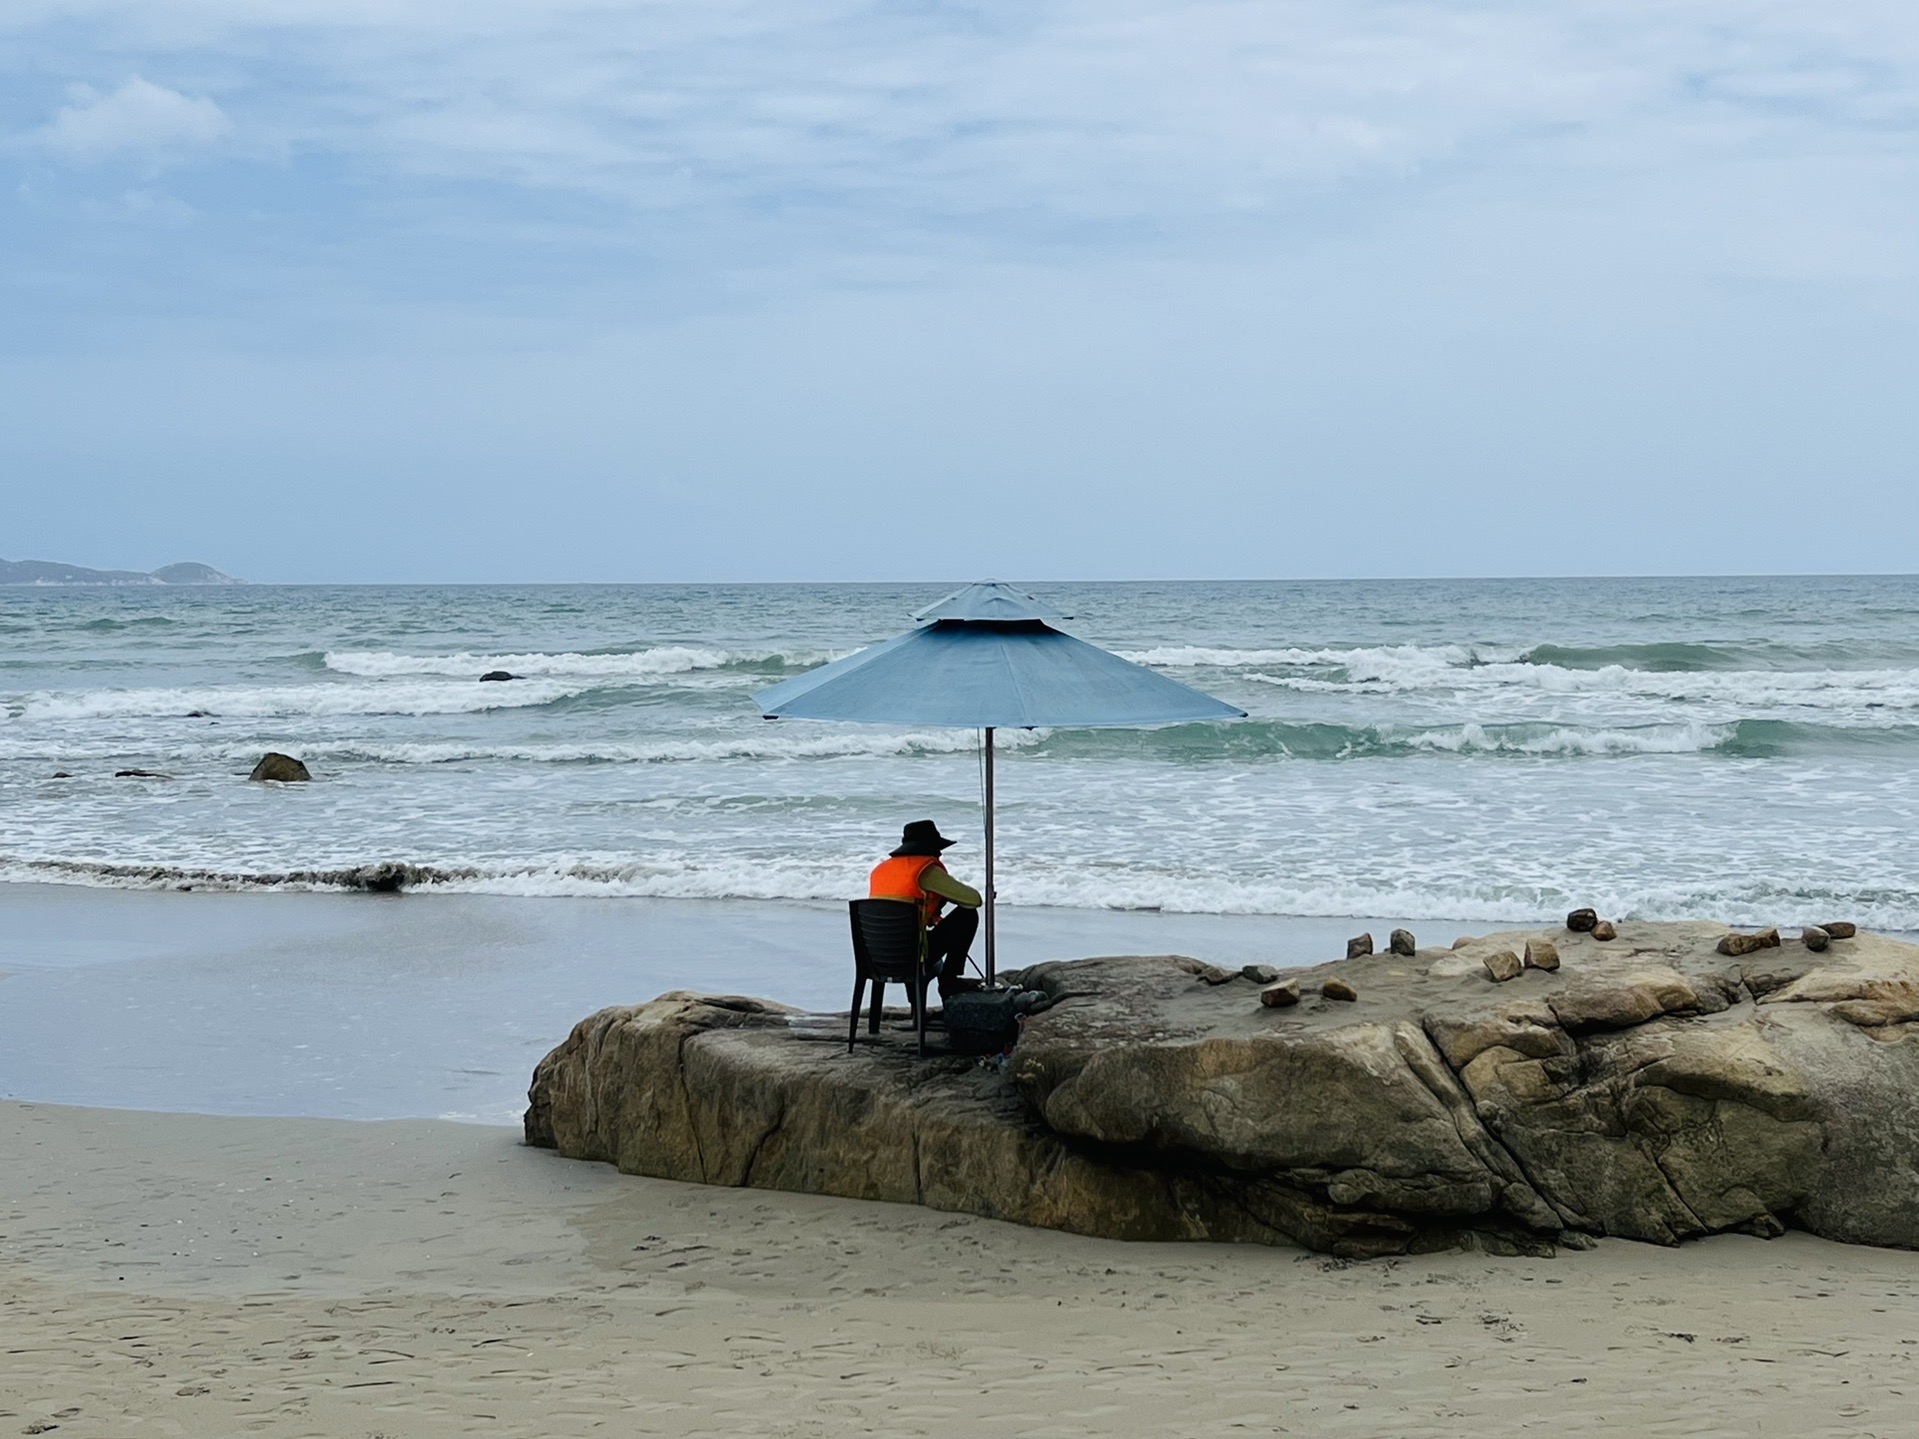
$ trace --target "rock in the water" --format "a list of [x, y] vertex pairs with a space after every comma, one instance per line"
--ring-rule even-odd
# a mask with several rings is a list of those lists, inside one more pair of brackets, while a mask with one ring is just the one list
[[1612, 922], [1601, 920], [1596, 923], [1590, 931], [1591, 937], [1597, 941], [1609, 941], [1617, 938], [1617, 930]]
[[1299, 1004], [1301, 996], [1298, 980], [1290, 980], [1270, 985], [1260, 991], [1260, 1001], [1262, 1006], [1270, 1008], [1289, 1008]]
[[1801, 941], [1807, 949], [1816, 952], [1822, 952], [1829, 948], [1831, 936], [1828, 930], [1818, 926], [1807, 926], [1802, 930]]
[[1495, 982], [1505, 982], [1517, 977], [1523, 971], [1524, 965], [1519, 955], [1510, 949], [1503, 949], [1486, 956], [1483, 962], [1486, 971]]
[[[1796, 945], [1733, 968], [1717, 950], [1721, 925], [1634, 924], [1632, 952], [1567, 944], [1561, 970], [1514, 989], [1480, 979], [1482, 952], [1514, 953], [1533, 933], [1498, 934], [1422, 965], [1325, 964], [1298, 980], [1363, 986], [1367, 1004], [1298, 1004], [1276, 1019], [1232, 989], [1197, 985], [1162, 957], [1043, 964], [1008, 978], [1053, 997], [1050, 1009], [1027, 1019], [1004, 1074], [965, 1057], [914, 1059], [912, 1032], [897, 1022], [847, 1055], [845, 1014], [808, 1016], [756, 1001], [679, 994], [587, 1019], [536, 1070], [526, 1121], [527, 1141], [668, 1178], [903, 1201], [1117, 1238], [1295, 1241], [1346, 1256], [1417, 1252], [1455, 1243], [1523, 1253], [1608, 1235], [1667, 1243], [1711, 1233], [1777, 1234], [1787, 1223], [1831, 1239], [1919, 1248], [1912, 1179], [1919, 1166], [1919, 947], [1866, 935], [1821, 956]], [[1745, 978], [1773, 965], [1762, 995]]]
[[1334, 977], [1324, 981], [1321, 987], [1321, 993], [1324, 998], [1337, 1001], [1348, 1002], [1356, 1001], [1358, 997], [1357, 991], [1347, 981]]
[[1599, 916], [1593, 908], [1579, 908], [1570, 912], [1566, 918], [1565, 925], [1568, 930], [1575, 932], [1591, 932], [1599, 922]]
[[1734, 932], [1724, 936], [1717, 945], [1717, 952], [1729, 956], [1743, 956], [1767, 948], [1777, 947], [1780, 943], [1778, 932], [1775, 928], [1752, 934]]
[[1416, 954], [1417, 948], [1415, 936], [1409, 931], [1404, 929], [1394, 929], [1389, 937], [1389, 951], [1393, 954], [1410, 958]]
[[1372, 933], [1366, 933], [1348, 940], [1346, 958], [1351, 959], [1370, 955], [1374, 953], [1374, 943]]
[[290, 783], [310, 781], [311, 775], [306, 765], [299, 759], [277, 752], [267, 752], [249, 774], [249, 781], [268, 781]]
[[1835, 921], [1821, 924], [1817, 927], [1823, 929], [1831, 939], [1849, 939], [1855, 937], [1857, 933], [1857, 927], [1853, 922]]
[[1556, 972], [1561, 966], [1561, 960], [1556, 946], [1549, 941], [1541, 939], [1534, 939], [1526, 942], [1523, 958], [1523, 967]]
[[65, 771], [54, 771], [50, 777], [54, 779], [63, 779], [72, 777], [70, 773]]
[[115, 772], [115, 777], [122, 778], [138, 778], [169, 779], [173, 778], [170, 774], [138, 768], [127, 768]]
[[517, 676], [505, 670], [493, 670], [480, 675], [480, 682], [502, 682], [516, 680]]
[[1259, 984], [1270, 984], [1278, 978], [1280, 972], [1272, 966], [1261, 964], [1249, 964], [1242, 967], [1240, 974], [1245, 978]]

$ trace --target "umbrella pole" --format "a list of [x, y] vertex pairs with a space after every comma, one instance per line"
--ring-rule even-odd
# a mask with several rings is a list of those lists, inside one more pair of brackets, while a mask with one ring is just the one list
[[994, 854], [995, 819], [994, 807], [994, 727], [985, 727], [983, 731], [984, 789], [984, 858], [985, 866], [984, 887], [985, 973], [987, 985], [993, 985], [996, 976]]

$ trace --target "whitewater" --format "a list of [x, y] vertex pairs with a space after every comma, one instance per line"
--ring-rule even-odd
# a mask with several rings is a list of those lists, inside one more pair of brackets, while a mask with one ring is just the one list
[[[1919, 930], [1919, 579], [1786, 578], [1031, 585], [1083, 636], [1247, 709], [1247, 721], [1140, 732], [1029, 732], [1000, 737], [1001, 898], [1009, 905], [1233, 915], [1425, 915], [1473, 921], [1534, 921], [1585, 903], [1620, 916], [1786, 923], [1843, 915], [1882, 928]], [[361, 886], [371, 866], [402, 866], [412, 888], [520, 896], [825, 900], [853, 894], [905, 819], [934, 817], [948, 833], [978, 836], [978, 738], [970, 732], [763, 721], [752, 692], [893, 633], [953, 585], [886, 586], [0, 588], [0, 880], [130, 888], [323, 891]], [[267, 748], [303, 757], [317, 777], [308, 787], [250, 785], [245, 774]], [[977, 839], [953, 853], [956, 870], [977, 869]]]

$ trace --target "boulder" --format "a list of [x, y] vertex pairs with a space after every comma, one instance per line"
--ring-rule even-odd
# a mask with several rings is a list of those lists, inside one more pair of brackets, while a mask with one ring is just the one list
[[307, 767], [301, 760], [279, 752], [268, 752], [258, 762], [248, 777], [250, 781], [294, 783], [311, 781], [311, 775]]
[[1416, 954], [1417, 948], [1415, 936], [1410, 931], [1403, 929], [1394, 929], [1389, 938], [1389, 953], [1404, 957], [1412, 957]]
[[1525, 968], [1552, 971], [1557, 971], [1561, 966], [1561, 960], [1557, 947], [1549, 940], [1540, 939], [1526, 941], [1522, 962]]
[[1824, 930], [1831, 939], [1849, 939], [1855, 937], [1858, 929], [1854, 923], [1842, 921], [1833, 921], [1822, 924], [1816, 927]]
[[1279, 971], [1272, 966], [1261, 964], [1249, 964], [1242, 967], [1240, 973], [1242, 977], [1259, 984], [1270, 984], [1278, 979]]
[[1743, 956], [1767, 948], [1779, 947], [1780, 941], [1778, 931], [1774, 928], [1752, 934], [1728, 933], [1719, 940], [1716, 952], [1729, 956]]
[[1597, 941], [1609, 941], [1617, 938], [1617, 930], [1613, 922], [1601, 920], [1595, 923], [1590, 932], [1592, 938]]
[[1351, 959], [1370, 955], [1374, 953], [1374, 943], [1372, 933], [1366, 933], [1350, 939], [1347, 944], [1346, 957]]
[[1816, 952], [1822, 952], [1829, 948], [1832, 939], [1828, 930], [1818, 926], [1807, 926], [1802, 930], [1801, 941], [1807, 949]]
[[1335, 976], [1327, 979], [1321, 984], [1321, 993], [1324, 998], [1342, 1002], [1352, 1002], [1357, 1000], [1358, 992], [1348, 982]]
[[493, 670], [483, 674], [479, 677], [481, 682], [502, 682], [516, 680], [517, 676], [506, 670]]
[[[662, 1177], [910, 1202], [1115, 1238], [1289, 1241], [1347, 1256], [1418, 1252], [1452, 1244], [1531, 1254], [1608, 1235], [1665, 1243], [1713, 1233], [1777, 1234], [1788, 1224], [1835, 1239], [1919, 1249], [1919, 947], [1869, 935], [1821, 954], [1797, 945], [1734, 961], [1719, 952], [1721, 925], [1628, 923], [1606, 948], [1584, 932], [1507, 932], [1404, 963], [1336, 962], [1290, 976], [1251, 1005], [1242, 989], [1199, 984], [1164, 956], [1047, 963], [1008, 977], [1052, 1002], [1026, 1020], [1004, 1071], [941, 1055], [918, 1062], [904, 1014], [847, 1054], [845, 1015], [806, 1015], [761, 1001], [680, 994], [591, 1016], [536, 1069], [525, 1123], [528, 1142]], [[1562, 967], [1530, 971], [1521, 986], [1487, 984], [1486, 959], [1550, 940]], [[1297, 1003], [1297, 994], [1336, 983], [1366, 992], [1366, 1004]]]
[[1270, 1008], [1289, 1008], [1299, 1004], [1302, 995], [1297, 979], [1284, 982], [1273, 984], [1260, 991], [1260, 1002], [1262, 1006]]
[[1570, 912], [1566, 917], [1565, 926], [1568, 930], [1578, 933], [1591, 932], [1600, 921], [1597, 912], [1591, 908], [1579, 908]]
[[1508, 949], [1495, 951], [1484, 958], [1483, 963], [1487, 972], [1494, 981], [1503, 983], [1515, 978], [1522, 972], [1524, 965], [1519, 955]]

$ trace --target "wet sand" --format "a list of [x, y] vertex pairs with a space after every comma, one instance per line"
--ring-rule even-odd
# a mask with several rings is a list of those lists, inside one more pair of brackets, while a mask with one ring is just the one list
[[1450, 1255], [1358, 1264], [1252, 1247], [1121, 1244], [909, 1208], [643, 1180], [521, 1147], [510, 1130], [422, 1121], [382, 1123], [157, 1115], [0, 1102], [0, 1433], [341, 1436], [642, 1434], [755, 1436], [898, 1435], [1910, 1435], [1919, 1388], [1919, 1255], [1839, 1246], [1796, 1234], [1773, 1242], [1729, 1236], [1670, 1251], [1614, 1240], [1552, 1261]]

